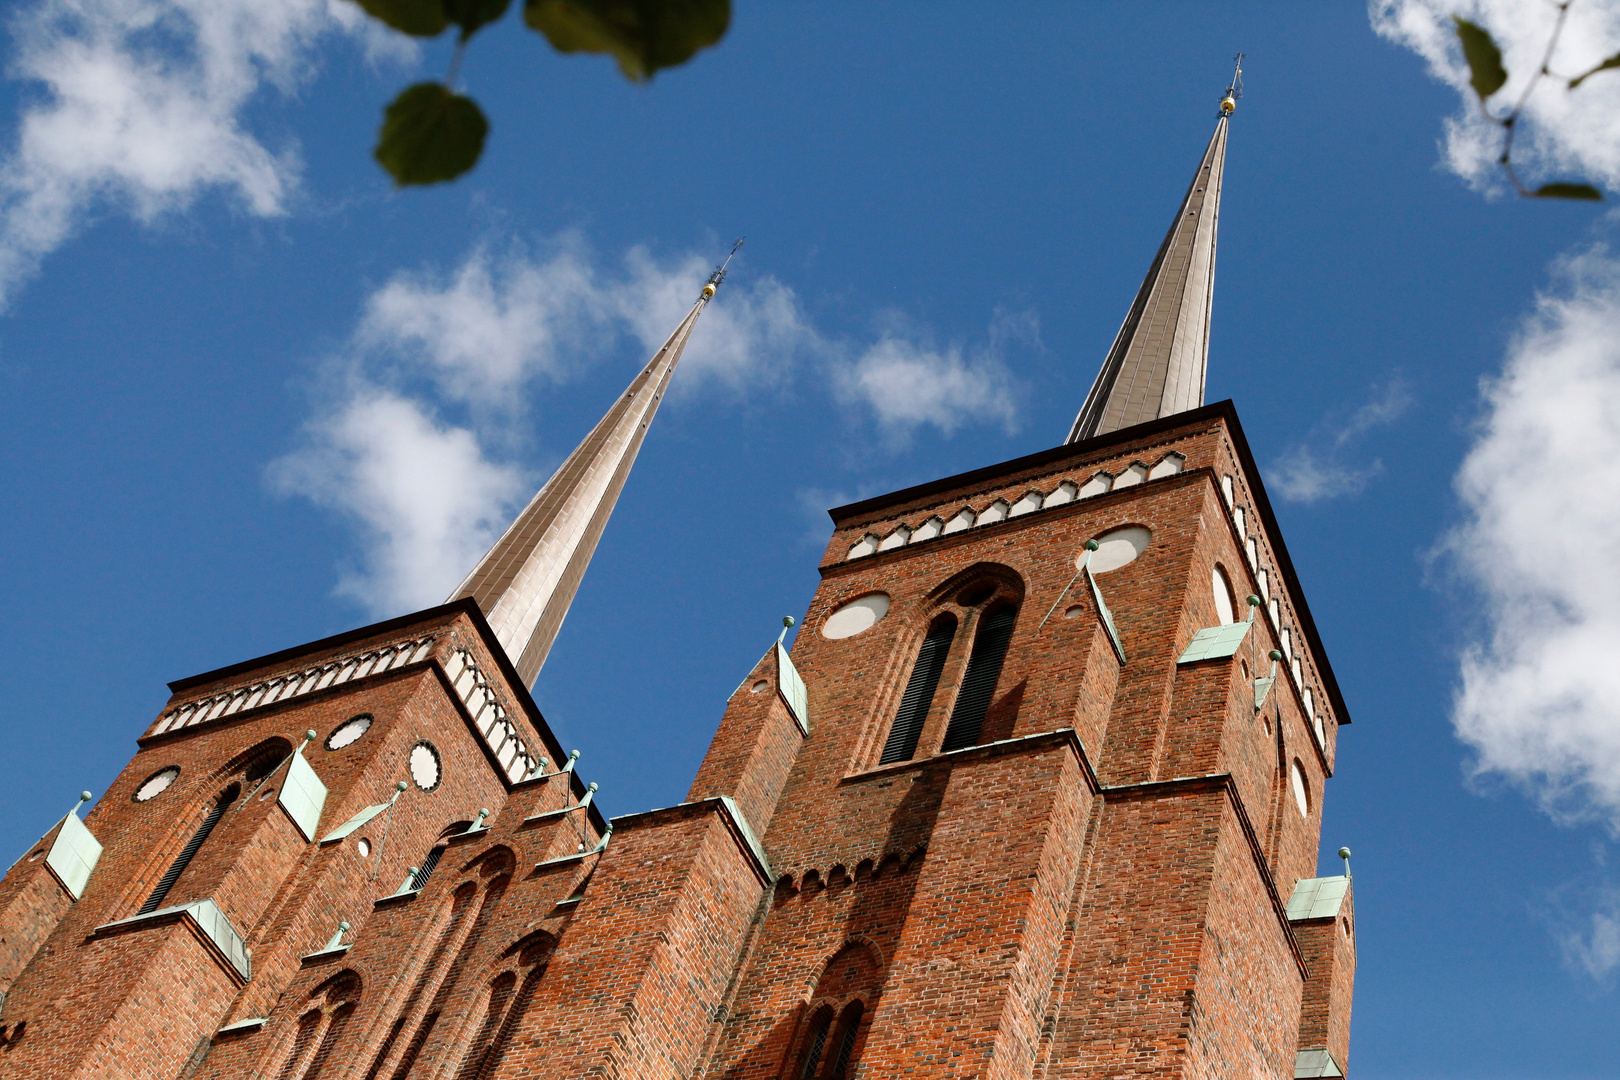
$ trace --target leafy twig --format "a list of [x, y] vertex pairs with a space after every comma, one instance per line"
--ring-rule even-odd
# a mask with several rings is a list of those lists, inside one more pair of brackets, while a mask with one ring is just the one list
[[[1527, 83], [1517, 102], [1505, 116], [1498, 117], [1489, 110], [1485, 102], [1507, 83], [1509, 76], [1502, 63], [1501, 51], [1487, 30], [1472, 21], [1453, 15], [1456, 32], [1470, 70], [1470, 83], [1478, 98], [1482, 116], [1504, 129], [1502, 148], [1498, 161], [1511, 184], [1520, 196], [1532, 198], [1559, 198], [1602, 202], [1603, 194], [1591, 184], [1575, 182], [1552, 182], [1531, 190], [1524, 185], [1513, 166], [1511, 155], [1520, 117], [1542, 78], [1551, 75], [1550, 64], [1566, 22], [1568, 11], [1574, 0], [1556, 0], [1557, 17], [1540, 66]], [[1599, 71], [1620, 66], [1620, 53], [1568, 82], [1568, 89], [1573, 90], [1589, 76]]]

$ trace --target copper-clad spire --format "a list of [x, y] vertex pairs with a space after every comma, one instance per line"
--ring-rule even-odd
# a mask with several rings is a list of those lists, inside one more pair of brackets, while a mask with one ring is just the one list
[[724, 265], [713, 273], [688, 314], [592, 431], [559, 468], [452, 595], [450, 599], [475, 598], [524, 682], [531, 685], [542, 667], [630, 471], [661, 400], [699, 316], [726, 274]]
[[1070, 443], [1151, 420], [1200, 407], [1203, 403], [1211, 316], [1219, 205], [1229, 118], [1241, 93], [1241, 66], [1222, 100], [1214, 132], [1187, 193], [1066, 440]]

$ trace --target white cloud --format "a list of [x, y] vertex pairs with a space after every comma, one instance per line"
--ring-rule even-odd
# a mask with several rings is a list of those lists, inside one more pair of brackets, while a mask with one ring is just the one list
[[1383, 469], [1382, 460], [1377, 458], [1358, 466], [1345, 460], [1350, 449], [1360, 437], [1375, 428], [1394, 422], [1410, 408], [1413, 399], [1404, 380], [1397, 376], [1375, 391], [1375, 396], [1338, 423], [1325, 422], [1317, 427], [1308, 439], [1281, 455], [1267, 470], [1268, 481], [1286, 501], [1312, 503], [1339, 496], [1359, 494]]
[[309, 425], [307, 444], [272, 465], [269, 479], [279, 491], [304, 496], [321, 506], [340, 511], [360, 526], [363, 564], [342, 574], [337, 591], [379, 614], [440, 604], [506, 525], [509, 507], [526, 494], [524, 476], [516, 466], [488, 461], [473, 431], [439, 423], [422, 404], [377, 387], [361, 385], [350, 398]]
[[427, 375], [446, 399], [483, 405], [510, 403], [512, 390], [536, 376], [564, 379], [572, 366], [612, 344], [615, 290], [600, 283], [587, 257], [571, 242], [542, 262], [519, 256], [492, 258], [486, 250], [476, 250], [452, 275], [400, 274], [369, 297], [355, 344], [382, 364]]
[[[1371, 0], [1369, 7], [1373, 28], [1388, 40], [1413, 50], [1427, 62], [1431, 75], [1456, 89], [1460, 99], [1458, 112], [1445, 122], [1444, 158], [1448, 167], [1477, 187], [1497, 188], [1501, 177], [1496, 161], [1501, 149], [1501, 128], [1482, 118], [1454, 30], [1453, 13], [1472, 20], [1486, 28], [1501, 47], [1509, 82], [1489, 100], [1495, 115], [1503, 115], [1520, 96], [1528, 80], [1539, 68], [1553, 29], [1557, 9], [1546, 0]], [[1523, 174], [1541, 179], [1584, 179], [1613, 188], [1620, 187], [1620, 71], [1600, 73], [1570, 92], [1562, 79], [1544, 79], [1529, 100], [1514, 145], [1514, 161]], [[1620, 4], [1613, 0], [1582, 0], [1571, 7], [1550, 70], [1566, 78], [1580, 73], [1620, 51]]]
[[1039, 348], [1038, 323], [1032, 313], [1009, 314], [998, 310], [990, 326], [988, 347], [966, 354], [959, 344], [942, 349], [919, 342], [909, 327], [896, 323], [875, 343], [861, 351], [853, 362], [838, 365], [836, 387], [842, 400], [871, 409], [888, 438], [903, 442], [922, 425], [931, 425], [947, 436], [963, 427], [996, 423], [1009, 432], [1016, 431], [1018, 386], [1003, 359], [1008, 343], [1017, 342]]
[[1614, 650], [1620, 634], [1620, 502], [1613, 481], [1613, 462], [1620, 458], [1620, 264], [1599, 248], [1559, 264], [1557, 289], [1543, 295], [1511, 347], [1504, 373], [1484, 386], [1486, 417], [1456, 481], [1467, 516], [1445, 547], [1482, 598], [1485, 630], [1463, 656], [1453, 718], [1458, 735], [1476, 751], [1476, 768], [1516, 780], [1560, 820], [1597, 819], [1620, 833], [1620, 667]]
[[25, 94], [14, 143], [0, 160], [0, 308], [48, 255], [69, 239], [98, 208], [112, 208], [146, 222], [186, 206], [206, 191], [222, 191], [252, 216], [282, 215], [299, 178], [299, 157], [292, 147], [273, 152], [245, 127], [244, 112], [266, 83], [289, 95], [309, 76], [317, 43], [333, 32], [359, 37], [373, 55], [411, 56], [415, 48], [398, 35], [387, 35], [348, 0], [41, 0], [13, 12], [8, 24], [16, 48], [9, 75], [44, 92]]
[[[661, 260], [642, 248], [632, 248], [618, 266], [598, 266], [578, 238], [565, 235], [540, 256], [479, 248], [450, 273], [399, 273], [368, 297], [353, 336], [330, 362], [317, 385], [317, 409], [295, 449], [270, 467], [272, 486], [338, 512], [356, 525], [361, 546], [357, 565], [344, 573], [338, 589], [380, 616], [441, 602], [539, 482], [513, 460], [534, 438], [525, 407], [537, 387], [570, 379], [610, 358], [642, 361], [662, 344], [694, 303], [711, 263], [694, 253]], [[972, 356], [918, 346], [896, 325], [868, 348], [824, 339], [809, 322], [793, 290], [769, 275], [733, 274], [706, 309], [688, 343], [674, 384], [676, 397], [715, 387], [735, 396], [779, 389], [802, 367], [833, 374], [840, 400], [871, 411], [892, 433], [931, 423], [946, 433], [976, 423], [1013, 425], [1014, 382], [999, 358], [1010, 340], [1038, 344], [1034, 316], [996, 314], [987, 348]], [[572, 446], [550, 445], [547, 452], [558, 458]], [[626, 362], [621, 375], [627, 383], [637, 368]]]
[[1601, 982], [1609, 980], [1620, 968], [1620, 889], [1610, 886], [1600, 890], [1580, 904], [1578, 913], [1570, 912], [1555, 923], [1554, 932], [1568, 966]]
[[[564, 381], [629, 347], [641, 361], [660, 345], [694, 303], [710, 265], [695, 254], [661, 262], [639, 248], [630, 251], [620, 269], [598, 269], [576, 238], [564, 237], [544, 257], [477, 249], [452, 273], [401, 273], [370, 295], [353, 336], [321, 376], [316, 416], [307, 424], [299, 447], [270, 467], [272, 486], [343, 514], [358, 527], [360, 563], [344, 573], [338, 589], [380, 616], [440, 602], [473, 565], [538, 481], [510, 459], [533, 435], [523, 421], [527, 399], [537, 385]], [[775, 384], [818, 346], [791, 289], [768, 276], [727, 283], [706, 310], [685, 351], [676, 385], [689, 387], [710, 377], [736, 388]], [[441, 419], [446, 412], [465, 417], [459, 425]], [[637, 368], [626, 363], [622, 378], [628, 383]], [[570, 448], [553, 445], [548, 450], [558, 457]]]

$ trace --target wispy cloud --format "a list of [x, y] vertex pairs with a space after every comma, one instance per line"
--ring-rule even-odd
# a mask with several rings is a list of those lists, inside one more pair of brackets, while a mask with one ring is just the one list
[[985, 424], [999, 425], [1010, 433], [1017, 430], [1019, 385], [1004, 361], [1006, 351], [1013, 346], [1040, 348], [1038, 320], [1032, 312], [1012, 313], [998, 310], [991, 321], [987, 345], [970, 351], [957, 343], [941, 349], [896, 316], [877, 341], [859, 352], [853, 360], [835, 365], [836, 388], [843, 402], [869, 409], [890, 441], [906, 442], [920, 426], [929, 425], [948, 435], [963, 427]]
[[349, 398], [310, 422], [303, 447], [273, 464], [269, 479], [278, 490], [303, 496], [352, 520], [359, 534], [361, 561], [342, 572], [336, 592], [381, 615], [441, 603], [459, 578], [493, 542], [510, 515], [510, 508], [528, 493], [525, 474], [513, 464], [490, 461], [472, 430], [442, 422], [425, 403], [362, 381]]
[[1597, 819], [1620, 834], [1620, 669], [1613, 644], [1620, 639], [1620, 507], [1609, 469], [1620, 453], [1620, 264], [1600, 248], [1561, 262], [1555, 286], [1542, 296], [1511, 347], [1503, 374], [1485, 385], [1481, 430], [1456, 479], [1466, 518], [1445, 545], [1464, 578], [1477, 588], [1483, 607], [1485, 630], [1463, 655], [1453, 718], [1458, 734], [1476, 753], [1476, 769], [1514, 779], [1560, 820]]
[[1560, 898], [1558, 911], [1551, 918], [1552, 929], [1568, 967], [1601, 983], [1609, 983], [1620, 969], [1620, 888], [1606, 885], [1578, 896]]
[[[540, 480], [516, 464], [533, 435], [526, 408], [537, 390], [577, 377], [592, 366], [632, 349], [640, 360], [660, 346], [691, 305], [711, 265], [694, 252], [663, 259], [636, 247], [614, 266], [598, 263], [577, 236], [564, 236], [537, 251], [476, 249], [453, 270], [401, 273], [371, 293], [349, 340], [328, 362], [316, 389], [317, 408], [294, 450], [271, 466], [270, 478], [277, 491], [309, 499], [348, 518], [357, 529], [359, 559], [343, 572], [338, 590], [380, 616], [438, 602], [452, 589]], [[920, 346], [893, 324], [875, 345], [828, 340], [811, 325], [792, 289], [770, 276], [734, 274], [709, 306], [688, 344], [672, 398], [708, 391], [724, 397], [780, 391], [799, 369], [863, 376], [839, 384], [838, 399], [870, 422], [873, 413], [891, 434], [930, 423], [946, 434], [973, 424], [1010, 424], [1015, 383], [998, 360], [1005, 340], [1033, 340], [1033, 317], [996, 317], [989, 346], [972, 356]]]
[[18, 118], [14, 144], [0, 158], [0, 308], [4, 308], [45, 257], [62, 245], [97, 211], [124, 212], [145, 223], [185, 207], [207, 191], [222, 192], [248, 214], [265, 218], [283, 214], [299, 181], [300, 160], [295, 146], [271, 149], [246, 127], [245, 111], [267, 86], [287, 96], [313, 73], [317, 45], [334, 34], [358, 38], [373, 55], [414, 56], [407, 38], [387, 33], [346, 0], [39, 0], [13, 11], [7, 23], [16, 49], [8, 74], [30, 87]]
[[1336, 423], [1330, 419], [1317, 427], [1306, 440], [1279, 456], [1267, 471], [1270, 484], [1286, 501], [1312, 503], [1340, 496], [1359, 494], [1384, 468], [1379, 457], [1356, 465], [1347, 460], [1357, 441], [1370, 431], [1394, 422], [1411, 407], [1413, 400], [1406, 382], [1397, 376], [1375, 391], [1373, 398]]
[[[1501, 46], [1510, 81], [1492, 100], [1501, 112], [1520, 95], [1529, 77], [1540, 68], [1557, 13], [1554, 4], [1535, 0], [1373, 0], [1369, 5], [1373, 27], [1384, 38], [1413, 50], [1426, 61], [1431, 75], [1458, 91], [1458, 111], [1445, 121], [1444, 155], [1446, 166], [1478, 188], [1496, 188], [1500, 183], [1501, 128], [1482, 118], [1451, 19], [1457, 14], [1483, 25]], [[1540, 178], [1580, 178], [1620, 187], [1620, 73], [1608, 72], [1595, 77], [1571, 93], [1556, 79], [1543, 83], [1531, 98], [1515, 141], [1514, 159], [1524, 173]], [[1551, 68], [1567, 77], [1585, 71], [1620, 50], [1620, 7], [1610, 2], [1581, 2], [1572, 6]]]

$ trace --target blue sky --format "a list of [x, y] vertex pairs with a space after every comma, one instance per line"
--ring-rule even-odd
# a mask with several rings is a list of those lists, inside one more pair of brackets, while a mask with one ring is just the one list
[[[0, 105], [0, 604], [4, 841], [19, 853], [86, 789], [103, 791], [167, 696], [165, 682], [436, 602], [609, 404], [738, 234], [749, 241], [693, 342], [535, 693], [610, 815], [680, 801], [734, 684], [813, 592], [831, 505], [1049, 447], [1061, 441], [1198, 161], [1236, 50], [1251, 54], [1226, 166], [1208, 398], [1234, 397], [1354, 718], [1325, 798], [1324, 873], [1341, 843], [1355, 848], [1360, 956], [1351, 1060], [1360, 1077], [1610, 1077], [1620, 958], [1620, 736], [1613, 656], [1620, 503], [1610, 459], [1620, 447], [1620, 278], [1603, 209], [1501, 198], [1435, 4], [1195, 5], [815, 5], [740, 4], [723, 45], [641, 87], [625, 83], [603, 58], [559, 57], [511, 18], [476, 38], [462, 74], [494, 125], [483, 163], [459, 184], [396, 193], [368, 157], [381, 106], [405, 83], [444, 71], [444, 43], [420, 49], [365, 27], [344, 0], [263, 5], [166, 0], [29, 0], [11, 11]], [[1620, 185], [1619, 79], [1537, 99], [1520, 150], [1527, 169]], [[1546, 39], [1544, 3], [1481, 0], [1463, 5], [1499, 33], [1516, 74]], [[1570, 64], [1620, 49], [1617, 4], [1580, 4]]]

